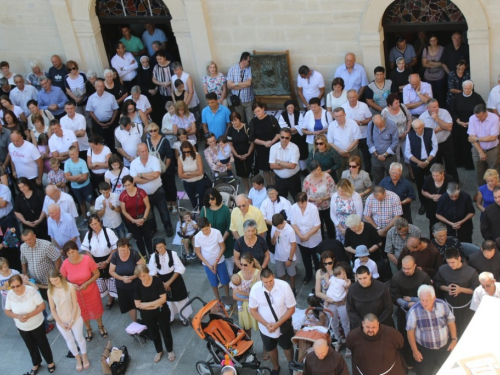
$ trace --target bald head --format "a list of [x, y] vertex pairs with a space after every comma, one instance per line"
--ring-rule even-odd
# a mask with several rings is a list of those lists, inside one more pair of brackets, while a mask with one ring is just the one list
[[240, 194], [236, 197], [235, 201], [237, 206], [241, 211], [242, 213], [246, 214], [248, 211], [249, 205], [247, 196], [244, 194]]
[[410, 236], [409, 238], [408, 236], [407, 244], [406, 244], [408, 248], [411, 252], [415, 251], [419, 251], [421, 248], [421, 242], [420, 238], [414, 236]]
[[60, 197], [60, 190], [54, 185], [48, 185], [46, 188], [46, 195], [53, 200], [57, 202]]
[[375, 126], [379, 129], [384, 129], [386, 124], [385, 121], [385, 119], [379, 114], [377, 114], [372, 117], [372, 120]]
[[419, 86], [421, 82], [419, 74], [414, 73], [409, 76], [409, 82], [412, 88], [415, 89]]
[[402, 267], [401, 269], [405, 276], [411, 276], [415, 273], [416, 267], [416, 263], [414, 257], [410, 255], [406, 255], [402, 260]]
[[60, 206], [58, 204], [54, 203], [53, 203], [48, 206], [48, 216], [52, 219], [56, 221], [59, 221], [61, 214]]
[[326, 356], [328, 353], [329, 347], [327, 341], [323, 339], [318, 339], [320, 340], [316, 340], [313, 346], [314, 351], [319, 360], [323, 360]]
[[149, 156], [148, 148], [146, 144], [144, 143], [139, 143], [137, 147], [137, 154], [140, 158], [142, 160], [147, 160]]
[[411, 266], [415, 265], [415, 258], [409, 254], [402, 259], [402, 265], [405, 266], [411, 267]]
[[353, 68], [356, 61], [356, 58], [354, 54], [352, 53], [347, 53], [345, 56], [345, 62], [346, 68], [351, 69]]

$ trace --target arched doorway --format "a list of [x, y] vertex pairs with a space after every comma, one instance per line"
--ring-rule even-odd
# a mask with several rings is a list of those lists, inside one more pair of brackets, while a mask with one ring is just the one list
[[116, 54], [114, 46], [117, 41], [122, 38], [120, 26], [125, 24], [130, 26], [132, 30], [132, 34], [140, 38], [145, 30], [145, 24], [150, 23], [154, 24], [156, 28], [163, 31], [168, 39], [166, 43], [167, 49], [175, 60], [180, 60], [180, 55], [175, 36], [172, 30], [171, 23], [172, 17], [169, 10], [163, 0], [97, 0], [95, 5], [96, 13], [101, 27], [101, 31], [107, 56], [109, 61]]
[[[479, 0], [455, 0], [452, 2], [456, 5], [463, 15], [467, 24], [467, 38], [470, 50], [470, 62], [471, 72], [475, 83], [475, 87], [480, 94], [487, 97], [490, 89], [490, 78], [491, 74], [490, 69], [490, 36], [487, 17]], [[391, 0], [372, 0], [367, 3], [361, 20], [360, 35], [359, 35], [363, 59], [363, 63], [367, 66], [376, 66], [385, 61], [385, 35], [382, 23], [386, 10], [395, 1]]]

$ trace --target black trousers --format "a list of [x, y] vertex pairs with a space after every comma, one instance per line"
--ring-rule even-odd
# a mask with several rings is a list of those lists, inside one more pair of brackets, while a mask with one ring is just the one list
[[173, 351], [173, 340], [170, 328], [170, 311], [166, 302], [160, 309], [152, 310], [145, 310], [141, 312], [141, 317], [148, 329], [148, 335], [153, 340], [157, 354], [163, 351], [162, 340], [162, 335], [168, 353]]
[[[321, 223], [321, 228], [322, 239], [324, 240], [327, 238], [334, 239], [336, 238], [336, 233], [335, 226], [332, 220], [331, 219], [330, 213], [330, 209], [327, 209], [323, 210], [319, 210], [319, 215]], [[326, 238], [325, 236], [324, 230], [324, 226], [326, 226]]]
[[301, 190], [301, 181], [300, 176], [298, 171], [296, 174], [288, 178], [282, 178], [275, 174], [275, 187], [278, 192], [279, 196], [281, 196], [288, 199], [289, 192], [294, 202], [296, 201], [296, 195], [303, 190]]
[[45, 360], [47, 364], [53, 363], [53, 357], [49, 342], [46, 335], [45, 328], [43, 322], [40, 326], [30, 331], [25, 331], [18, 329], [19, 332], [30, 354], [33, 366], [39, 366], [42, 362], [42, 355]]
[[[21, 257], [20, 246], [14, 247], [10, 247], [4, 246], [0, 251], [0, 256], [4, 257], [8, 260], [10, 267], [19, 271], [22, 272]], [[4, 234], [0, 235], [0, 240], [4, 241], [3, 240], [3, 236], [9, 228], [15, 228], [15, 234], [19, 240], [21, 232], [19, 228], [18, 222], [13, 210], [11, 210], [8, 214], [0, 219], [0, 228]]]
[[112, 153], [116, 153], [114, 134], [115, 124], [114, 124], [107, 128], [103, 128], [92, 119], [92, 131], [94, 134], [98, 134], [102, 136], [105, 142], [105, 145], [109, 147]]
[[369, 151], [367, 143], [367, 138], [361, 138], [363, 139], [359, 139], [358, 147], [361, 152], [362, 156], [363, 166], [362, 164], [362, 169], [369, 173], [370, 177], [372, 177], [371, 173], [372, 169], [372, 165], [371, 158], [372, 156]]
[[167, 202], [165, 194], [163, 187], [159, 187], [155, 193], [148, 195], [151, 206], [152, 210], [154, 206], [159, 211], [161, 220], [163, 224], [165, 231], [170, 228], [172, 228], [172, 225], [167, 206]]
[[[438, 152], [436, 153], [435, 162], [439, 163], [444, 164], [446, 172], [454, 177], [455, 182], [459, 183], [459, 178], [456, 166], [455, 158], [455, 154], [453, 142], [453, 138], [450, 134], [446, 141], [438, 144]], [[463, 150], [463, 152], [471, 152], [468, 150]]]
[[417, 375], [424, 375], [433, 374], [435, 367], [440, 368], [444, 363], [447, 358], [449, 353], [447, 350], [448, 344], [439, 349], [435, 350], [426, 348], [417, 343], [417, 347], [422, 355], [423, 359], [421, 362], [415, 362]]
[[421, 205], [425, 206], [426, 204], [426, 199], [421, 192], [422, 190], [423, 183], [426, 176], [430, 175], [430, 171], [429, 167], [423, 169], [417, 166], [411, 166], [413, 173], [415, 181], [417, 187], [417, 191]]
[[152, 242], [153, 222], [154, 219], [147, 219], [142, 226], [138, 226], [125, 220], [126, 226], [128, 230], [136, 241], [138, 247], [141, 254], [145, 257], [153, 254]]
[[317, 255], [317, 247], [309, 248], [298, 244], [299, 249], [301, 254], [305, 269], [306, 273], [306, 278], [313, 278], [313, 264], [315, 270], [319, 269], [319, 261]]

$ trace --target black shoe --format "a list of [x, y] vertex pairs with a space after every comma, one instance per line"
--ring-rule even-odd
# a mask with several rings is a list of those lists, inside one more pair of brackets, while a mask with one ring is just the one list
[[421, 205], [418, 211], [418, 214], [421, 215], [425, 214], [426, 208], [425, 210], [425, 206]]
[[294, 297], [297, 297], [297, 292], [295, 288], [292, 288], [292, 291], [294, 295]]
[[172, 237], [174, 233], [173, 230], [173, 228], [171, 227], [167, 227], [166, 229], [166, 233], [167, 237]]
[[311, 277], [306, 276], [303, 281], [303, 283], [304, 285], [309, 283], [311, 279]]

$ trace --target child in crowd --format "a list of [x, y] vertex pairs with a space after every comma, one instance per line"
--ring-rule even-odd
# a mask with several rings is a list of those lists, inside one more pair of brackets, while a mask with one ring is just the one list
[[251, 180], [253, 186], [250, 190], [248, 195], [249, 203], [255, 207], [260, 209], [262, 203], [267, 197], [267, 192], [264, 186], [264, 177], [260, 174], [256, 174]]
[[47, 177], [48, 183], [54, 185], [61, 191], [66, 193], [70, 192], [67, 186], [67, 181], [64, 174], [64, 171], [60, 169], [60, 164], [58, 160], [54, 158], [50, 158], [49, 162], [51, 170], [49, 172]]
[[174, 82], [175, 89], [172, 98], [173, 96], [173, 102], [176, 103], [179, 101], [184, 101], [185, 95], [185, 89], [183, 81], [179, 79], [176, 79]]
[[102, 181], [98, 187], [101, 194], [95, 201], [95, 209], [98, 217], [102, 218], [103, 226], [113, 230], [119, 239], [127, 237], [127, 230], [121, 216], [121, 210], [120, 206], [119, 195], [111, 192], [111, 187], [108, 182]]
[[346, 308], [346, 300], [348, 289], [351, 285], [351, 281], [347, 277], [346, 271], [341, 267], [336, 267], [333, 271], [333, 275], [330, 279], [330, 284], [326, 294], [333, 302], [325, 302], [323, 305], [334, 313], [333, 329], [337, 342], [335, 345], [337, 352], [340, 348], [341, 340], [339, 325], [341, 323], [346, 338], [350, 330], [350, 324]]
[[163, 117], [162, 122], [162, 126], [161, 131], [169, 141], [172, 149], [174, 144], [177, 140], [177, 138], [173, 131], [173, 127], [172, 116], [175, 115], [175, 106], [172, 101], [168, 101], [165, 106], [167, 113]]
[[196, 144], [196, 140], [188, 139], [187, 131], [183, 128], [179, 128], [177, 132], [177, 137], [178, 141], [174, 143], [173, 149], [174, 149], [176, 157], [177, 160], [180, 154], [180, 150], [181, 144], [185, 141], [189, 141], [193, 146]]
[[[358, 245], [356, 249], [355, 257], [357, 258], [354, 263], [353, 273], [355, 273], [358, 267], [362, 265], [367, 266], [371, 274], [374, 279], [378, 279], [379, 277], [378, 269], [376, 263], [371, 259], [369, 257], [370, 254], [367, 247], [364, 245]], [[357, 281], [357, 275], [356, 278]]]
[[[183, 242], [186, 253], [186, 259], [191, 260], [196, 259], [196, 255], [193, 250], [194, 248], [194, 236], [198, 230], [198, 226], [196, 221], [192, 220], [191, 214], [188, 211], [181, 216], [181, 223], [180, 227], [181, 231], [179, 234], [182, 238], [182, 242]], [[190, 244], [193, 246], [190, 250]]]
[[[315, 326], [319, 325], [326, 328], [328, 327], [328, 322], [326, 313], [316, 310], [311, 310], [306, 316], [305, 320], [304, 325], [311, 326]], [[306, 301], [310, 307], [314, 307], [323, 308], [322, 300], [318, 297], [311, 293]]]
[[[217, 157], [220, 163], [223, 165], [230, 163], [232, 154], [231, 149], [226, 136], [223, 135], [218, 138], [218, 150]], [[229, 169], [228, 168], [226, 172], [228, 177], [233, 177], [233, 172]]]
[[87, 206], [87, 202], [92, 205], [94, 198], [92, 185], [90, 182], [90, 173], [86, 162], [79, 158], [78, 148], [75, 146], [71, 146], [68, 150], [69, 159], [64, 164], [64, 175], [67, 181], [71, 182], [72, 191], [80, 207], [82, 214], [86, 221]]
[[[235, 292], [237, 297], [241, 298], [248, 301], [249, 297], [249, 293], [250, 291], [247, 286], [247, 289], [242, 283], [241, 277], [237, 274], [233, 274], [231, 277], [231, 281], [230, 286]], [[240, 300], [237, 301], [238, 311], [242, 311], [242, 306], [244, 301], [238, 301]]]
[[297, 248], [296, 243], [296, 237], [294, 229], [285, 221], [284, 216], [280, 213], [272, 215], [271, 243], [276, 246], [274, 256], [276, 268], [276, 276], [281, 279], [284, 280], [287, 274], [290, 280], [290, 285], [295, 296], [296, 296], [295, 282], [296, 270], [296, 259], [295, 252]]
[[50, 160], [50, 159], [53, 155], [47, 151], [49, 151], [48, 144], [48, 137], [46, 133], [41, 133], [38, 137], [37, 142], [37, 146], [38, 150], [40, 153], [43, 160], [43, 172], [48, 174], [51, 169]]

